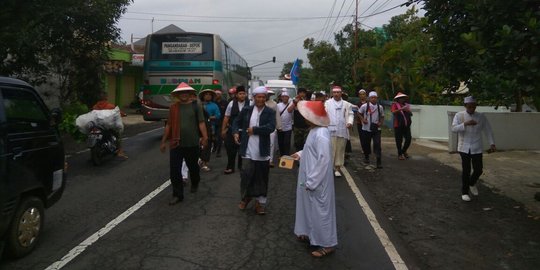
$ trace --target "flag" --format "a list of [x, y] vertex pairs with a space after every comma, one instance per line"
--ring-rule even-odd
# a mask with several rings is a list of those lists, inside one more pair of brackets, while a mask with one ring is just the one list
[[300, 71], [299, 60], [298, 57], [293, 64], [293, 65], [290, 72], [291, 81], [292, 81], [294, 85], [297, 85], [300, 75]]

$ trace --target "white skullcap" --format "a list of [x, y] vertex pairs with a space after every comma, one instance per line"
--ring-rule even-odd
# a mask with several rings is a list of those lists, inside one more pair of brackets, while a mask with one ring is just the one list
[[342, 92], [342, 88], [338, 86], [335, 86], [332, 88], [332, 92]]
[[262, 86], [258, 86], [260, 87], [255, 88], [252, 93], [253, 95], [254, 96], [258, 94], [267, 94], [268, 91], [267, 91], [266, 87]]
[[287, 92], [286, 88], [283, 89], [286, 89], [281, 92], [281, 96], [285, 96], [289, 97], [289, 93]]
[[366, 93], [366, 90], [362, 89], [360, 89], [358, 93]]
[[372, 91], [369, 93], [369, 97], [378, 97], [377, 92], [376, 91]]
[[476, 101], [473, 96], [468, 96], [464, 98], [464, 104], [472, 103], [476, 103]]

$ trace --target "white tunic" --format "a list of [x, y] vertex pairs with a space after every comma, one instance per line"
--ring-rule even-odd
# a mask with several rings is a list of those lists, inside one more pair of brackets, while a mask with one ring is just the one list
[[371, 122], [375, 123], [379, 123], [380, 122], [380, 118], [379, 113], [380, 111], [380, 115], [384, 117], [384, 110], [383, 106], [379, 105], [378, 104], [379, 108], [377, 110], [377, 105], [372, 104], [371, 102], [367, 102], [360, 107], [358, 113], [362, 115], [368, 122], [367, 124], [362, 123], [362, 130], [371, 132], [370, 127]]
[[325, 101], [325, 108], [328, 114], [330, 121], [330, 123], [328, 127], [333, 137], [340, 137], [344, 138], [349, 139], [349, 131], [346, 125], [349, 124], [353, 125], [354, 119], [354, 113], [352, 110], [352, 104], [346, 101], [342, 100], [337, 101], [333, 98]]
[[293, 111], [289, 113], [288, 110], [291, 106], [292, 102], [290, 100], [288, 105], [282, 102], [281, 102], [277, 104], [277, 111], [279, 115], [280, 113], [281, 129], [283, 131], [288, 131], [292, 130], [293, 126], [293, 115], [294, 111]]
[[[260, 141], [259, 135], [254, 134], [249, 136], [248, 143], [245, 156], [244, 157], [252, 160], [259, 161], [263, 161], [270, 160], [270, 156], [260, 156], [259, 139]], [[264, 109], [264, 107], [260, 110], [255, 106], [251, 115], [250, 119], [249, 128], [259, 126], [260, 115]]]
[[[490, 145], [495, 145], [491, 127], [485, 116], [483, 114], [476, 112], [471, 115], [464, 111], [462, 111], [455, 114], [452, 125], [452, 131], [458, 133], [458, 151], [463, 153], [478, 154], [483, 153], [482, 131], [486, 136]], [[474, 120], [478, 123], [474, 125], [465, 126], [464, 123], [470, 120]]]
[[331, 150], [331, 141], [329, 129], [325, 127], [316, 127], [311, 129], [307, 137], [303, 150], [298, 153], [301, 155], [297, 187], [296, 210], [296, 216], [294, 233], [298, 236], [305, 235], [309, 237], [311, 246], [333, 247], [337, 245], [337, 228], [336, 223], [335, 200], [333, 165]]

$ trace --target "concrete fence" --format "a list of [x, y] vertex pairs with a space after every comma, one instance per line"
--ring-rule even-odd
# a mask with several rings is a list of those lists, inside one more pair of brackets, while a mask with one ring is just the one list
[[[497, 148], [501, 150], [540, 150], [540, 113], [533, 112], [517, 113], [501, 107], [496, 110], [492, 107], [482, 106], [478, 106], [476, 110], [485, 114], [492, 127]], [[457, 147], [457, 134], [451, 131], [451, 124], [455, 113], [466, 109], [462, 106], [411, 105], [411, 109], [413, 113], [411, 131], [413, 138], [448, 142], [450, 152], [456, 151]], [[390, 112], [389, 104], [385, 104], [386, 124], [388, 127], [392, 127], [392, 116]], [[485, 148], [488, 148], [487, 141], [484, 139]]]

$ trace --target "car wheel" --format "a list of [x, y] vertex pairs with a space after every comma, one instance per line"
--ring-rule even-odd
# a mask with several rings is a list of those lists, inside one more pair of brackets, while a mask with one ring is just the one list
[[37, 243], [40, 237], [44, 222], [44, 209], [43, 202], [37, 197], [29, 196], [31, 197], [24, 197], [16, 210], [14, 218], [11, 223], [7, 237], [7, 241], [6, 250], [11, 257], [19, 258], [24, 256], [31, 252]]

